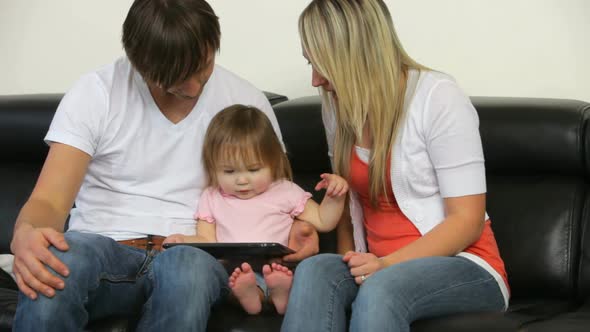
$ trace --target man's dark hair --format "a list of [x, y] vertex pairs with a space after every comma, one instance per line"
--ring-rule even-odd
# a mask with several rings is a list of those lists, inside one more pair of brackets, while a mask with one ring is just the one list
[[208, 3], [203, 0], [135, 0], [131, 7], [123, 25], [122, 42], [126, 53], [131, 63], [146, 80], [157, 84], [166, 89], [189, 78], [190, 76], [204, 68], [207, 63], [209, 53], [218, 51], [220, 43], [220, 30], [218, 18]]

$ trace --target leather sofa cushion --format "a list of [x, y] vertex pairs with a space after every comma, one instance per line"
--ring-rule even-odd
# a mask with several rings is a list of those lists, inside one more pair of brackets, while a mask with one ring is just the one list
[[477, 109], [480, 120], [480, 129], [486, 162], [486, 169], [494, 173], [507, 173], [512, 174], [555, 173], [571, 175], [588, 175], [589, 166], [584, 153], [584, 148], [589, 148], [584, 141], [584, 131], [590, 112], [590, 105], [581, 101], [557, 99], [513, 98], [473, 97], [472, 101]]

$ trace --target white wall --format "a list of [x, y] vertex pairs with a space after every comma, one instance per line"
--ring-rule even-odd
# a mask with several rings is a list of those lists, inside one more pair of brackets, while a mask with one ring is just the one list
[[[387, 0], [400, 37], [409, 53], [423, 64], [452, 74], [469, 95], [573, 98], [590, 101], [590, 6], [589, 0]], [[0, 0], [0, 94], [64, 92], [81, 74], [106, 63], [123, 54], [120, 44], [121, 25], [132, 0]], [[283, 94], [291, 98], [318, 93], [310, 85], [310, 70], [301, 54], [297, 31], [297, 17], [309, 0], [209, 0], [221, 19], [222, 47], [217, 62], [248, 79], [262, 89]]]

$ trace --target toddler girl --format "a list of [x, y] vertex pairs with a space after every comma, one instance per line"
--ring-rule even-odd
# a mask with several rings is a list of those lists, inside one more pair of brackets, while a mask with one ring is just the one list
[[[291, 181], [292, 173], [289, 162], [281, 144], [269, 120], [264, 113], [255, 108], [242, 105], [233, 105], [221, 111], [212, 119], [206, 134], [203, 150], [203, 158], [209, 185], [200, 198], [198, 210], [195, 216], [197, 220], [197, 236], [176, 234], [169, 237], [166, 242], [276, 242], [287, 245], [289, 232], [294, 218], [311, 223], [319, 232], [326, 232], [335, 228], [343, 211], [348, 185], [343, 178], [334, 174], [322, 174], [315, 190], [326, 189], [326, 193], [320, 205], [310, 199], [311, 195]], [[229, 285], [235, 297], [249, 315], [261, 312], [263, 300], [269, 299], [280, 315], [285, 312], [293, 277], [292, 271], [279, 263], [265, 264], [262, 269], [262, 274], [255, 272], [249, 262], [244, 262], [229, 276]]]

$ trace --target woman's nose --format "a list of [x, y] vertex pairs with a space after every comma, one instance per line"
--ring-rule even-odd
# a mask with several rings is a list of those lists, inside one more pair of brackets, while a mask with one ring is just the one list
[[312, 71], [312, 86], [315, 87], [319, 87], [324, 85], [328, 82], [326, 78], [320, 74], [314, 69]]

